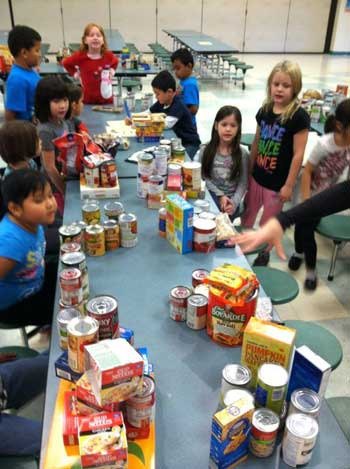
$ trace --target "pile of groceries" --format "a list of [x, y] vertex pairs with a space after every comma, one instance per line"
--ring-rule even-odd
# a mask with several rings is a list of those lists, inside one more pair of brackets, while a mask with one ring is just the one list
[[192, 288], [181, 286], [174, 287], [169, 294], [170, 316], [174, 321], [186, 321], [187, 326], [196, 330], [207, 328], [207, 332], [213, 341], [226, 346], [242, 345], [241, 362], [226, 365], [222, 371], [221, 389], [218, 407], [212, 418], [209, 467], [217, 469], [232, 469], [248, 458], [250, 453], [257, 458], [265, 458], [282, 449], [282, 459], [288, 466], [295, 467], [310, 462], [319, 431], [318, 419], [332, 366], [305, 345], [294, 349], [296, 330], [266, 319], [266, 303], [259, 312], [257, 299], [259, 284], [254, 273], [233, 265], [225, 264], [212, 270], [198, 269], [192, 272]]
[[166, 115], [163, 113], [148, 113], [135, 113], [131, 115], [132, 124], [135, 128], [137, 140], [141, 142], [157, 142], [159, 141], [165, 127], [165, 119]]

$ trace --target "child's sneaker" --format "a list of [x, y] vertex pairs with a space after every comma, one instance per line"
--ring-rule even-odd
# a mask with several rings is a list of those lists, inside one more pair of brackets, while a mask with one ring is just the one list
[[259, 254], [256, 258], [253, 263], [253, 266], [267, 266], [269, 262], [270, 258], [270, 253], [267, 251], [263, 251], [259, 253]]
[[300, 257], [293, 255], [292, 255], [289, 260], [288, 264], [288, 268], [293, 271], [297, 271], [300, 267], [302, 263], [303, 259]]

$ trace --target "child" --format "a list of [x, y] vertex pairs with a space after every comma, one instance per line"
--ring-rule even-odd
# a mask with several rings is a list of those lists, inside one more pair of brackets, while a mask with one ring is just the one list
[[8, 211], [0, 223], [0, 321], [23, 326], [28, 325], [40, 325], [51, 324], [52, 314], [54, 303], [56, 283], [57, 265], [53, 264], [45, 270], [44, 262], [45, 244], [43, 224], [52, 224], [54, 220], [57, 206], [49, 184], [44, 174], [38, 171], [27, 169], [20, 169], [13, 172], [2, 181], [2, 195], [4, 204]]
[[202, 162], [202, 177], [206, 182], [207, 187], [215, 202], [220, 210], [227, 213], [232, 219], [238, 216], [240, 203], [244, 196], [247, 186], [249, 156], [247, 151], [240, 144], [242, 118], [239, 109], [233, 106], [223, 106], [217, 113], [214, 122], [210, 142], [202, 146], [195, 158]]
[[[349, 168], [350, 160], [350, 99], [346, 99], [337, 106], [335, 111], [335, 115], [328, 116], [325, 126], [326, 135], [321, 136], [312, 151], [303, 172], [301, 182], [301, 192], [303, 201], [335, 184], [346, 168]], [[317, 286], [316, 264], [317, 252], [317, 246], [315, 240], [314, 231], [321, 218], [316, 218], [304, 223], [296, 223], [294, 235], [295, 243], [295, 252], [291, 257], [288, 264], [289, 268], [294, 271], [298, 270], [304, 257], [306, 266], [306, 277], [304, 283], [304, 287], [308, 290], [315, 290]]]
[[35, 92], [40, 76], [33, 68], [40, 64], [41, 56], [41, 37], [38, 32], [29, 27], [17, 25], [10, 32], [8, 38], [8, 47], [15, 60], [6, 83], [5, 108], [5, 118], [7, 121], [15, 119], [32, 120], [33, 113]]
[[[310, 119], [306, 111], [300, 107], [298, 96], [302, 86], [302, 80], [301, 71], [298, 64], [288, 61], [282, 61], [275, 66], [269, 76], [267, 84], [267, 98], [256, 115], [257, 127], [255, 138], [251, 149], [250, 166], [252, 171], [245, 200], [245, 211], [242, 217], [242, 225], [249, 228], [253, 226], [259, 210], [263, 206], [263, 212], [260, 222], [260, 226], [281, 211], [284, 202], [291, 199], [295, 183], [303, 160], [303, 156], [308, 136]], [[253, 265], [267, 265], [269, 261], [269, 251], [262, 251], [256, 259]]]
[[69, 86], [69, 97], [71, 108], [71, 119], [73, 122], [76, 133], [89, 133], [87, 126], [81, 121], [80, 116], [82, 113], [84, 108], [83, 97], [83, 91], [81, 87], [74, 84]]
[[65, 133], [75, 132], [73, 121], [65, 118], [71, 114], [70, 107], [68, 86], [57, 76], [46, 76], [39, 83], [36, 91], [35, 108], [35, 114], [39, 121], [38, 131], [42, 146], [42, 163], [45, 171], [54, 187], [54, 193], [59, 205], [59, 211], [63, 213], [63, 202], [65, 186], [63, 177], [60, 172], [59, 156], [59, 152], [52, 142], [55, 138], [60, 137]]
[[33, 124], [27, 121], [20, 121], [16, 120], [5, 123], [0, 129], [0, 155], [7, 164], [7, 167], [5, 168], [4, 177], [8, 176], [13, 170], [25, 168], [38, 169], [37, 165], [33, 158], [34, 158], [40, 154], [40, 143], [36, 128]]
[[102, 70], [108, 68], [110, 72], [109, 78], [112, 79], [118, 64], [118, 58], [108, 49], [104, 31], [102, 27], [94, 23], [89, 23], [85, 28], [82, 38], [82, 42], [79, 50], [63, 60], [63, 65], [70, 75], [74, 76], [80, 80], [84, 91], [84, 103], [89, 104], [104, 104], [113, 102], [113, 94], [107, 98], [104, 98], [101, 93], [101, 74]]
[[163, 112], [167, 115], [166, 120], [166, 128], [173, 128], [176, 136], [182, 140], [182, 143], [186, 150], [188, 155], [192, 159], [201, 144], [196, 128], [193, 124], [191, 115], [189, 111], [182, 101], [180, 97], [176, 95], [176, 81], [168, 71], [164, 70], [157, 74], [151, 83], [154, 92], [157, 99], [157, 102], [152, 105], [150, 109], [151, 113]]
[[181, 48], [172, 53], [171, 59], [176, 77], [180, 80], [180, 87], [181, 85], [180, 93], [184, 103], [191, 113], [193, 123], [196, 127], [196, 116], [199, 106], [199, 91], [197, 78], [192, 75], [193, 72], [194, 62], [192, 53], [187, 48]]

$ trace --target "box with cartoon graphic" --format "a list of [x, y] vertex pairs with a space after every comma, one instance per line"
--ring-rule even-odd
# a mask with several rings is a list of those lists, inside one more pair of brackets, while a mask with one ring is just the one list
[[166, 197], [166, 208], [167, 212], [166, 219], [166, 235], [168, 240], [175, 248], [179, 253], [184, 254], [192, 251], [193, 227], [193, 207], [183, 198], [177, 194], [171, 194]]

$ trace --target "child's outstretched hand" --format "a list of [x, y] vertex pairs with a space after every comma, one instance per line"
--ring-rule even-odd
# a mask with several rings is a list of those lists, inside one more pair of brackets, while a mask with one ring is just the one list
[[284, 185], [280, 190], [279, 194], [281, 202], [286, 202], [290, 200], [292, 196], [293, 190], [290, 186]]
[[127, 116], [124, 120], [125, 125], [131, 126], [132, 124], [132, 119], [128, 117]]
[[225, 196], [221, 196], [220, 201], [220, 208], [222, 212], [228, 213], [228, 215], [232, 215], [233, 214], [235, 210], [235, 206], [229, 197]]

